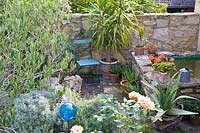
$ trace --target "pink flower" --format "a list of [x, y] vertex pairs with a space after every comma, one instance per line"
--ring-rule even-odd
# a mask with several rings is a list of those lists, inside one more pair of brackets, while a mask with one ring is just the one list
[[174, 62], [175, 59], [174, 58], [170, 58], [169, 61], [169, 62], [173, 63], [171, 62]]
[[162, 54], [159, 56], [157, 57], [161, 59], [161, 60], [165, 58], [166, 58], [164, 54]]
[[142, 96], [141, 95], [138, 99], [138, 104], [139, 102], [140, 106], [147, 110], [150, 110], [154, 108], [155, 106], [153, 102], [152, 102], [150, 98]]
[[71, 132], [69, 133], [82, 133], [83, 129], [83, 127], [76, 125], [74, 126], [70, 129]]
[[129, 98], [132, 100], [136, 100], [143, 95], [141, 95], [141, 94], [134, 91], [133, 90], [130, 94], [129, 92]]

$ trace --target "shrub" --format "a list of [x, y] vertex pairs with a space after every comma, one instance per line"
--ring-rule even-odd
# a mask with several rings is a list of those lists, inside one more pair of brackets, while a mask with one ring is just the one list
[[61, 104], [65, 102], [69, 102], [74, 103], [75, 99], [74, 93], [73, 93], [68, 89], [66, 89], [59, 85], [60, 86], [53, 86], [51, 91], [41, 90], [35, 90], [25, 94], [20, 95], [20, 97], [16, 98], [14, 104], [14, 122], [13, 127], [19, 132], [27, 132], [31, 133], [34, 132], [39, 133], [46, 132], [51, 129], [55, 129], [63, 131], [69, 130], [64, 127], [64, 123], [60, 117], [59, 112], [59, 108]]
[[[69, 22], [70, 14], [70, 7], [68, 4], [68, 0], [53, 0], [55, 1], [47, 0], [4, 0], [4, 3], [0, 3], [5, 7], [1, 9], [0, 36], [0, 85], [1, 91], [5, 91], [9, 94], [11, 99], [17, 97], [22, 93], [28, 92], [33, 89], [42, 86], [44, 86], [52, 75], [61, 77], [61, 79], [64, 74], [68, 74], [75, 67], [72, 63], [69, 67], [68, 65], [73, 55], [68, 51], [69, 44], [68, 37], [67, 33], [62, 32], [62, 27]], [[13, 110], [12, 107], [9, 107], [0, 112], [0, 125], [8, 126], [12, 121], [12, 115], [10, 119], [7, 123], [4, 117], [8, 110]]]
[[[162, 4], [158, 2], [154, 2], [153, 0], [128, 0], [128, 2], [132, 2], [134, 6], [130, 7], [132, 8], [139, 13], [155, 13], [166, 12], [167, 10], [167, 6], [166, 4]], [[78, 13], [84, 13], [88, 11], [84, 8], [87, 8], [91, 6], [91, 4], [96, 3], [96, 0], [70, 0], [71, 5], [72, 9], [73, 12]]]

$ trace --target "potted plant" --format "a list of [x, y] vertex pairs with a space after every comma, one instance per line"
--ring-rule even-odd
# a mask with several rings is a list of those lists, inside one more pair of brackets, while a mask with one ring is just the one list
[[139, 74], [135, 72], [137, 71], [133, 70], [131, 66], [127, 66], [127, 67], [128, 68], [124, 69], [123, 74], [124, 78], [120, 83], [122, 89], [125, 94], [126, 94], [134, 90], [135, 91], [137, 91], [139, 86], [138, 82], [140, 78], [139, 79]]
[[135, 55], [144, 55], [144, 51], [143, 38], [145, 31], [145, 30], [144, 26], [140, 26], [142, 27], [138, 27], [138, 32], [137, 30], [139, 37], [139, 42], [137, 44], [139, 45], [136, 45], [135, 50]]
[[157, 43], [153, 42], [152, 42], [148, 45], [148, 49], [146, 50], [148, 50], [148, 54], [156, 54], [158, 48]]
[[[179, 108], [178, 103], [177, 105], [178, 100], [183, 99], [181, 98], [197, 99], [192, 97], [183, 95], [179, 96], [177, 96], [178, 87], [180, 79], [180, 75], [182, 74], [177, 73], [173, 75], [168, 84], [166, 87], [166, 88], [163, 86], [159, 84], [156, 87], [146, 81], [142, 80], [141, 82], [148, 88], [150, 92], [148, 92], [151, 99], [157, 104], [159, 104], [161, 109], [163, 109], [162, 116], [162, 120], [164, 121], [157, 121], [155, 124], [157, 129], [165, 131], [170, 130], [176, 126], [177, 124], [181, 119], [180, 115], [191, 115], [198, 114], [198, 113], [187, 111]], [[178, 74], [178, 78], [177, 76]]]
[[121, 70], [121, 65], [119, 64], [114, 64], [116, 65], [111, 65], [110, 70], [110, 71], [109, 75], [112, 82], [115, 83], [118, 81]]
[[91, 9], [90, 7], [89, 11], [91, 15], [90, 30], [93, 31], [92, 38], [93, 42], [91, 46], [97, 49], [101, 54], [105, 54], [106, 56], [105, 58], [101, 59], [102, 69], [103, 73], [109, 73], [109, 69], [110, 69], [109, 65], [111, 64], [115, 64], [117, 63], [117, 59], [112, 58], [112, 56], [113, 52], [117, 52], [119, 48], [124, 47], [128, 47], [131, 43], [130, 39], [130, 35], [131, 31], [135, 31], [138, 26], [136, 23], [138, 22], [132, 7], [131, 9], [130, 7], [134, 6], [132, 2], [131, 1], [117, 0], [119, 1], [109, 0], [96, 0], [96, 3], [91, 4]]
[[160, 76], [159, 81], [160, 83], [164, 84], [168, 82], [170, 78], [170, 74], [174, 71], [176, 70], [176, 66], [174, 62], [174, 58], [168, 58], [163, 54], [161, 55], [160, 55], [157, 57], [153, 56], [149, 56], [149, 60], [150, 59], [152, 63], [152, 67], [153, 67], [155, 71], [159, 72]]
[[185, 101], [184, 99], [183, 106], [184, 104], [184, 109], [188, 110], [189, 111], [196, 112], [199, 114], [197, 115], [192, 115], [190, 116], [190, 120], [193, 125], [199, 125], [200, 123], [200, 101], [199, 100], [195, 100], [187, 99]]

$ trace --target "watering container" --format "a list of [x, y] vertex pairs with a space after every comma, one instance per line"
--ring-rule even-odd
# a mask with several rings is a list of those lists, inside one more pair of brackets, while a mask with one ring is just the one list
[[181, 74], [180, 81], [181, 82], [187, 83], [190, 82], [190, 70], [187, 68], [183, 68], [181, 69], [180, 70]]

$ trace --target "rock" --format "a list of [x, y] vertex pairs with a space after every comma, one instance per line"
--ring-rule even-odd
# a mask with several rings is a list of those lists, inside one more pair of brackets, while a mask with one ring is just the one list
[[83, 81], [81, 77], [78, 75], [74, 75], [76, 76], [69, 76], [64, 78], [63, 85], [64, 86], [67, 88], [73, 89], [73, 90], [81, 92], [79, 91], [81, 91], [82, 81]]
[[157, 19], [156, 21], [157, 27], [167, 27], [169, 22], [169, 20], [165, 19], [167, 20], [163, 19]]
[[166, 41], [169, 39], [169, 32], [168, 34], [169, 29], [167, 28], [156, 28], [158, 29], [154, 29], [153, 37], [152, 38], [157, 40]]

